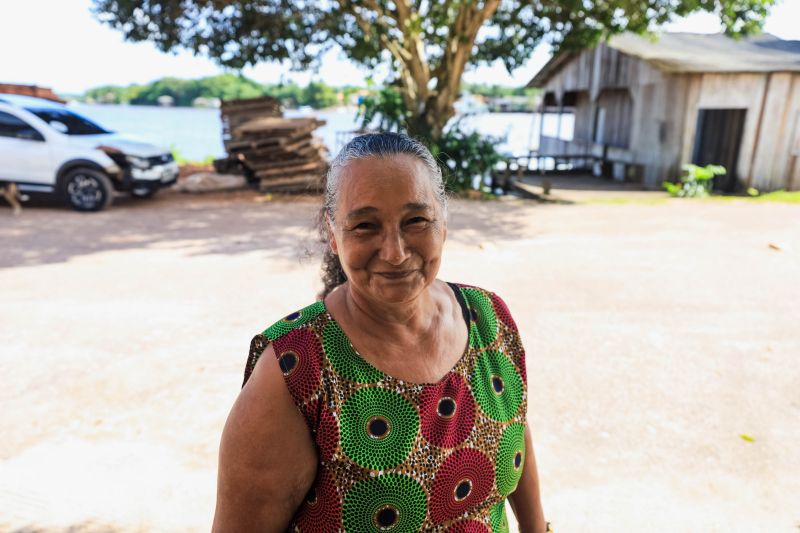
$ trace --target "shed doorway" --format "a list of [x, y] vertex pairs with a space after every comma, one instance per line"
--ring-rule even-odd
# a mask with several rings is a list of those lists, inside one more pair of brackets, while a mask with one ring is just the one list
[[692, 161], [696, 165], [704, 166], [710, 164], [723, 165], [727, 170], [727, 174], [714, 178], [714, 189], [723, 192], [733, 192], [737, 189], [738, 181], [737, 167], [747, 109], [700, 109], [698, 113], [697, 126]]

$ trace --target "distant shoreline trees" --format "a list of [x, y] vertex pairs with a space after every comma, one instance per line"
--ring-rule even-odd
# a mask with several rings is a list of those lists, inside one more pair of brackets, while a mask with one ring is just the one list
[[[134, 84], [126, 86], [103, 85], [88, 90], [78, 98], [83, 101], [109, 104], [151, 105], [163, 105], [164, 97], [172, 105], [180, 107], [200, 107], [213, 106], [215, 101], [270, 96], [277, 98], [288, 108], [308, 106], [318, 110], [339, 105], [355, 104], [354, 95], [375, 94], [379, 89], [354, 86], [334, 87], [319, 81], [312, 81], [304, 87], [293, 82], [274, 84], [262, 84], [246, 77], [234, 74], [223, 74], [217, 76], [194, 79], [184, 79], [167, 77], [145, 84]], [[526, 88], [464, 83], [460, 92], [494, 98], [531, 96], [535, 91]]]
[[80, 99], [97, 103], [143, 105], [162, 105], [165, 101], [175, 106], [184, 107], [213, 105], [215, 101], [270, 96], [277, 98], [287, 107], [292, 108], [304, 106], [320, 109], [348, 103], [353, 95], [362, 89], [353, 86], [333, 87], [322, 82], [314, 81], [303, 87], [295, 83], [262, 84], [243, 76], [232, 74], [223, 74], [217, 76], [194, 79], [185, 79], [166, 77], [147, 84], [135, 84], [123, 87], [119, 86], [101, 86], [87, 90]]

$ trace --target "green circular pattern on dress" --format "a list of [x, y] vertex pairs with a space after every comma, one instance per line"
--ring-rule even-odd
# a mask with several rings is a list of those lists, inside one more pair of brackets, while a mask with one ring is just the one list
[[[501, 438], [496, 458], [496, 478], [498, 490], [502, 495], [506, 496], [512, 492], [516, 487], [520, 478], [524, 466], [525, 450], [525, 426], [519, 422], [508, 425]], [[519, 453], [519, 462], [516, 461], [517, 457]]]
[[509, 526], [505, 509], [505, 499], [502, 500], [490, 510], [490, 523], [493, 533], [509, 533]]
[[306, 324], [325, 312], [325, 308], [322, 301], [318, 301], [311, 305], [291, 314], [267, 328], [262, 334], [272, 341], [296, 328]]
[[[419, 483], [410, 477], [395, 473], [391, 473], [372, 478], [368, 478], [358, 483], [349, 490], [344, 501], [343, 515], [345, 530], [357, 532], [372, 532], [391, 531], [395, 533], [418, 533], [426, 515], [427, 505], [426, 493]], [[376, 519], [382, 511], [395, 519], [389, 527], [381, 528]]]
[[346, 400], [341, 410], [340, 426], [342, 447], [347, 456], [362, 467], [374, 470], [391, 468], [403, 462], [409, 455], [419, 427], [419, 416], [414, 406], [400, 394], [386, 389], [369, 387], [359, 390]]
[[497, 351], [486, 351], [477, 360], [471, 379], [471, 386], [476, 400], [486, 415], [497, 421], [507, 421], [514, 417], [522, 401], [523, 389], [522, 381], [512, 362], [502, 353]]
[[384, 374], [369, 364], [357, 354], [346, 335], [335, 321], [330, 320], [325, 326], [323, 333], [323, 349], [334, 368], [343, 378], [360, 383], [375, 383], [383, 378]]
[[478, 289], [468, 288], [461, 288], [462, 293], [469, 307], [471, 316], [469, 337], [470, 341], [470, 345], [474, 348], [483, 348], [487, 347], [493, 343], [497, 336], [498, 328], [498, 324], [492, 303], [488, 296]]

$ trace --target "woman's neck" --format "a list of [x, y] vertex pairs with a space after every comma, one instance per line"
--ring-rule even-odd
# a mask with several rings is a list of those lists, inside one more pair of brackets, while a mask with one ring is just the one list
[[430, 330], [434, 325], [435, 320], [438, 315], [437, 303], [431, 292], [434, 284], [439, 283], [435, 280], [433, 284], [427, 287], [414, 299], [406, 302], [392, 303], [379, 302], [362, 295], [348, 283], [341, 287], [341, 303], [348, 320], [357, 325], [364, 331], [376, 333], [372, 336], [390, 333], [419, 334]]

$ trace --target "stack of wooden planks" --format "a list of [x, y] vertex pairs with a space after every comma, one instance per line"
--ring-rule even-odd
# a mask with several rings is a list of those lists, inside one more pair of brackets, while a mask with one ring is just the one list
[[0, 83], [0, 93], [12, 94], [36, 97], [54, 101], [61, 103], [65, 103], [67, 102], [58, 96], [49, 88], [41, 87], [33, 85], [26, 85], [14, 84]]
[[307, 192], [320, 190], [324, 173], [327, 167], [324, 147], [312, 133], [326, 122], [312, 118], [284, 118], [278, 101], [268, 97], [254, 99], [227, 101], [222, 104], [223, 141], [228, 154], [228, 161], [238, 163], [250, 179], [258, 182], [260, 190], [266, 192]]

